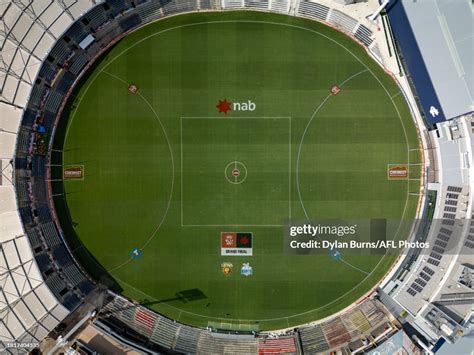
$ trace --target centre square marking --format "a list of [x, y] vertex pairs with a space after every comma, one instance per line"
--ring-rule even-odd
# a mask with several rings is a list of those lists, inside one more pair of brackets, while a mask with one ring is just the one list
[[[181, 226], [206, 227], [272, 226], [283, 227], [291, 220], [291, 117], [230, 117], [221, 116], [217, 117], [181, 117], [181, 159], [180, 163], [181, 175]], [[269, 176], [268, 171], [276, 172]]]

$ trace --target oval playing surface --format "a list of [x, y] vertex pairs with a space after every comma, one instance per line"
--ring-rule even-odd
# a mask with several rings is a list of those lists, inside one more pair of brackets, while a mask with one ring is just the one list
[[363, 48], [344, 35], [316, 22], [270, 14], [233, 12], [185, 15], [153, 23], [131, 34], [114, 47], [94, 69], [79, 90], [74, 109], [69, 111], [63, 165], [83, 166], [84, 178], [65, 181], [66, 197], [75, 232], [87, 251], [77, 257], [90, 270], [102, 266], [116, 283], [116, 290], [171, 318], [197, 325], [219, 325], [235, 329], [278, 329], [325, 317], [351, 304], [377, 284], [393, 263], [395, 256], [381, 255], [348, 256], [344, 262], [330, 255], [288, 256], [283, 253], [283, 231], [291, 221], [327, 218], [369, 219], [376, 218], [414, 218], [418, 199], [409, 192], [417, 192], [419, 171], [410, 167], [410, 179], [387, 179], [388, 166], [410, 165], [419, 161], [417, 134], [407, 106], [395, 82], [369, 57]]

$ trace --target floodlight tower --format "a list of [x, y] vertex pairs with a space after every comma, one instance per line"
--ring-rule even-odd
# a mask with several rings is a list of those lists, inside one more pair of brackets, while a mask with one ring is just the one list
[[384, 0], [382, 4], [379, 7], [369, 18], [370, 21], [374, 21], [383, 9], [386, 7], [390, 0]]

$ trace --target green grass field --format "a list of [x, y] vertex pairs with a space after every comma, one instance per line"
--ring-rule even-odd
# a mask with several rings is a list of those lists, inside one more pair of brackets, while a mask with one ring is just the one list
[[[248, 12], [186, 14], [154, 23], [130, 34], [105, 55], [81, 87], [66, 120], [63, 164], [84, 165], [84, 181], [65, 181], [66, 199], [74, 230], [82, 244], [73, 246], [75, 254], [91, 273], [100, 279], [100, 272], [107, 272], [124, 294], [165, 315], [183, 322], [203, 326], [220, 324], [224, 327], [247, 329], [274, 329], [295, 325], [325, 317], [349, 305], [371, 289], [390, 268], [396, 256], [372, 255], [347, 256], [347, 264], [331, 259], [328, 255], [288, 256], [283, 254], [283, 228], [289, 221], [322, 218], [414, 218], [420, 183], [416, 180], [387, 180], [387, 164], [419, 163], [418, 138], [409, 110], [395, 82], [368, 56], [363, 48], [344, 35], [319, 23], [278, 15]], [[221, 256], [220, 232], [253, 232], [253, 256]], [[254, 102], [256, 110], [219, 113], [216, 106], [223, 99], [233, 102]], [[243, 262], [250, 262], [254, 272], [249, 278], [239, 274]], [[230, 262], [235, 266], [229, 276], [223, 275], [222, 262]], [[142, 257], [134, 261], [129, 255], [136, 246], [143, 251]], [[343, 90], [336, 96], [330, 95], [330, 88], [336, 84]], [[138, 85], [138, 94], [130, 94], [128, 84]], [[416, 179], [420, 174], [413, 165], [409, 174]]]

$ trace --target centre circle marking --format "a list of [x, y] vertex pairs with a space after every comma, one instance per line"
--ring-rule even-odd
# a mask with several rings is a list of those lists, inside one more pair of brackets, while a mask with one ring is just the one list
[[241, 184], [246, 180], [247, 176], [247, 170], [246, 166], [242, 162], [236, 161], [232, 161], [225, 166], [224, 173], [225, 177], [228, 182], [236, 185]]

